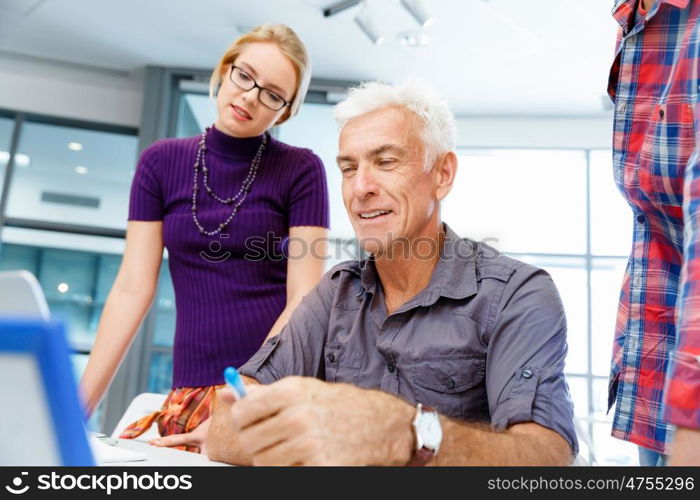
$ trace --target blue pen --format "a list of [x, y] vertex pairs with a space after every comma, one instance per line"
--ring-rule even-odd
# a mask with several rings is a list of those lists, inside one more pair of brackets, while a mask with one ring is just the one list
[[224, 369], [224, 378], [226, 382], [233, 392], [235, 397], [239, 399], [247, 395], [246, 394], [245, 386], [241, 377], [236, 368], [230, 366]]

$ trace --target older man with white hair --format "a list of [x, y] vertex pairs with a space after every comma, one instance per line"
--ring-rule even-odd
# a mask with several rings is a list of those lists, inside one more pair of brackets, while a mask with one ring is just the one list
[[371, 82], [353, 90], [335, 110], [340, 132], [337, 162], [343, 177], [342, 188], [343, 201], [359, 241], [371, 257], [336, 265], [303, 301], [281, 333], [270, 340], [240, 369], [249, 385], [249, 394], [236, 402], [228, 391], [221, 391], [209, 431], [208, 450], [210, 458], [235, 463], [306, 465], [567, 465], [577, 453], [572, 404], [563, 372], [566, 351], [566, 322], [560, 298], [550, 277], [543, 270], [498, 254], [494, 249], [458, 237], [440, 218], [440, 203], [451, 190], [457, 169], [455, 121], [446, 104], [424, 85], [411, 82], [398, 87]]

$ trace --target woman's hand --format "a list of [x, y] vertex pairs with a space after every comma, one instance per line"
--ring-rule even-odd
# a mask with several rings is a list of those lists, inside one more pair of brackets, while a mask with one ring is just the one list
[[207, 439], [210, 422], [210, 417], [204, 421], [195, 429], [188, 433], [170, 435], [162, 437], [149, 441], [149, 444], [159, 447], [192, 446], [195, 446], [199, 448], [199, 453], [206, 455]]

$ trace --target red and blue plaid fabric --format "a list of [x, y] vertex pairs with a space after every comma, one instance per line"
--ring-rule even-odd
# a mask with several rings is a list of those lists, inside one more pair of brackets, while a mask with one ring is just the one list
[[618, 187], [633, 210], [634, 240], [622, 287], [617, 318], [609, 396], [610, 405], [617, 400], [612, 432], [613, 436], [668, 454], [673, 425], [700, 429], [700, 254], [700, 150], [698, 93], [700, 82], [700, 1], [678, 0], [658, 0], [646, 15], [637, 15], [637, 0], [617, 0], [612, 13], [620, 25], [615, 60], [611, 70], [608, 91], [615, 104], [613, 140], [614, 177]]

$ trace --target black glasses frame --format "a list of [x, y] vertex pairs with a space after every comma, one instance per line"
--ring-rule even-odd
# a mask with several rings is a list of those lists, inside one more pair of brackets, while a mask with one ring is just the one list
[[[242, 68], [232, 64], [229, 74], [229, 78], [233, 84], [242, 89], [242, 90], [249, 91], [257, 87], [259, 90], [257, 98], [260, 103], [269, 109], [274, 111], [278, 111], [291, 104], [292, 103], [284, 99], [275, 92], [257, 84], [256, 80], [246, 71]], [[261, 92], [264, 91], [275, 96], [284, 103], [276, 109], [261, 100]], [[252, 85], [247, 88], [241, 85], [235, 81], [233, 75], [234, 69], [238, 70], [244, 74], [252, 81]]]

